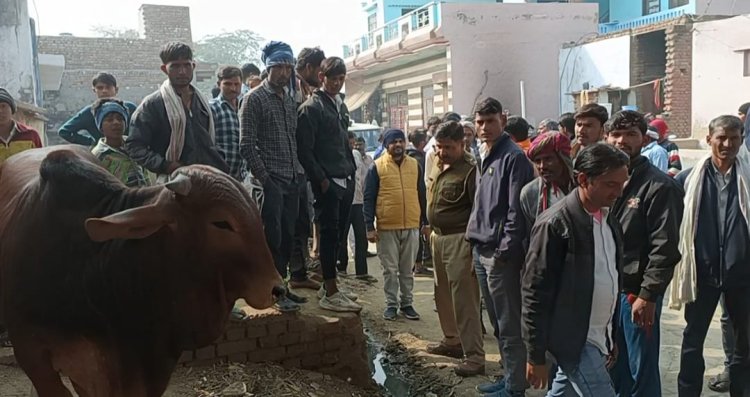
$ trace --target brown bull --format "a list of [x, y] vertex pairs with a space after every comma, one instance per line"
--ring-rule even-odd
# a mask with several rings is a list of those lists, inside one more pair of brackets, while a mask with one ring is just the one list
[[18, 363], [29, 376], [41, 397], [71, 396], [60, 379], [60, 372], [70, 378], [79, 396], [162, 396], [181, 352], [210, 344], [222, 334], [235, 299], [244, 298], [252, 307], [265, 308], [273, 304], [273, 296], [284, 292], [264, 237], [259, 212], [239, 183], [209, 166], [181, 167], [168, 185], [139, 189], [128, 188], [108, 173], [86, 149], [71, 145], [25, 151], [12, 157], [0, 166], [0, 284], [2, 316], [0, 320], [8, 329]]

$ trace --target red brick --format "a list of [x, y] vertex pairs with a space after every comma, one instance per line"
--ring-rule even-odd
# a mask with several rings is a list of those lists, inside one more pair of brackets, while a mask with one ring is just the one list
[[308, 352], [308, 349], [306, 345], [302, 344], [294, 344], [296, 345], [291, 345], [286, 347], [287, 357], [296, 357]]
[[231, 362], [236, 362], [243, 363], [247, 362], [248, 353], [235, 353], [227, 356], [228, 361]]
[[310, 353], [322, 353], [324, 350], [324, 344], [317, 342], [319, 343], [309, 343], [305, 346], [307, 346], [307, 351]]
[[321, 357], [316, 354], [312, 354], [314, 355], [309, 355], [302, 358], [301, 361], [301, 367], [305, 369], [314, 369], [320, 367], [321, 363]]
[[278, 338], [279, 345], [284, 346], [285, 346], [297, 343], [300, 341], [300, 334], [298, 333], [287, 333], [280, 335]]
[[287, 330], [287, 325], [288, 321], [285, 319], [277, 321], [268, 324], [267, 327], [268, 331], [268, 335], [278, 335], [286, 332]]
[[342, 345], [341, 335], [335, 335], [333, 336], [329, 336], [324, 342], [324, 347], [325, 351], [327, 351], [338, 350]]
[[255, 352], [248, 354], [254, 356], [254, 361], [263, 362], [275, 362], [280, 361], [286, 357], [286, 351], [284, 347], [273, 347], [275, 348], [263, 349], [259, 350]]
[[301, 332], [305, 330], [306, 328], [306, 323], [304, 320], [298, 319], [293, 319], [289, 321], [288, 326], [288, 331], [291, 332]]
[[262, 325], [249, 325], [246, 329], [246, 338], [257, 338], [262, 337], [268, 335], [266, 326]]
[[186, 362], [191, 361], [194, 359], [194, 354], [192, 350], [188, 350], [183, 352], [178, 360], [178, 363], [182, 363]]
[[309, 329], [307, 330], [302, 332], [301, 334], [300, 341], [303, 342], [310, 342], [317, 341], [320, 339], [320, 335], [316, 332], [313, 330]]
[[258, 341], [258, 346], [261, 348], [270, 348], [279, 346], [279, 340], [277, 335], [270, 335], [268, 336], [259, 338]]
[[225, 332], [225, 337], [227, 341], [233, 341], [240, 340], [245, 338], [245, 328], [243, 327], [241, 328], [235, 328], [227, 329], [226, 334]]
[[208, 346], [195, 350], [195, 359], [197, 360], [201, 360], [215, 358], [216, 356], [216, 345], [213, 344]]
[[226, 356], [237, 353], [246, 353], [257, 349], [256, 339], [246, 339], [244, 340], [223, 342], [223, 343], [217, 345], [217, 356], [221, 357]]
[[323, 354], [321, 358], [321, 362], [325, 364], [333, 364], [337, 363], [339, 358], [337, 353], [327, 352]]
[[301, 360], [298, 358], [289, 358], [282, 361], [282, 366], [289, 368], [300, 368], [301, 366]]

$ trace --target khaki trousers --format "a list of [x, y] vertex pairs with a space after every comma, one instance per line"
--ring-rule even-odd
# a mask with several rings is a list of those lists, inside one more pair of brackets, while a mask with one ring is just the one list
[[485, 357], [481, 327], [479, 288], [473, 268], [473, 263], [471, 246], [464, 238], [464, 233], [445, 235], [439, 235], [433, 232], [430, 237], [434, 270], [434, 294], [440, 323], [445, 339], [443, 343], [449, 345], [461, 344], [468, 361], [484, 365]]

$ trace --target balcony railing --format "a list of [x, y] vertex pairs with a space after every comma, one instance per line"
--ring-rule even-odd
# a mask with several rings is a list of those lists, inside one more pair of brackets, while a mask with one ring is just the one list
[[622, 22], [617, 22], [603, 23], [599, 25], [599, 34], [605, 34], [630, 29], [634, 29], [645, 26], [658, 23], [677, 18], [688, 13], [691, 6], [688, 5], [648, 15], [638, 18]]
[[373, 30], [344, 46], [344, 58], [355, 57], [362, 53], [377, 49], [386, 44], [394, 42], [399, 42], [413, 32], [428, 31], [439, 27], [439, 3], [433, 2], [425, 5], [401, 17]]

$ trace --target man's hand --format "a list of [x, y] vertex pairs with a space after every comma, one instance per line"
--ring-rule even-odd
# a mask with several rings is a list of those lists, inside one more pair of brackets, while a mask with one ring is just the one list
[[367, 240], [372, 243], [374, 243], [378, 242], [379, 239], [378, 234], [376, 230], [372, 230], [367, 232]]
[[421, 232], [424, 238], [429, 241], [430, 236], [431, 232], [431, 229], [429, 225], [425, 225], [421, 227]]
[[320, 182], [320, 185], [321, 191], [324, 195], [327, 192], [330, 186], [330, 182], [327, 178]]
[[633, 323], [642, 328], [649, 330], [653, 325], [655, 317], [656, 305], [654, 302], [650, 302], [639, 297], [635, 301], [632, 305], [632, 319]]
[[527, 363], [526, 372], [526, 377], [529, 384], [536, 389], [544, 389], [548, 386], [548, 381], [549, 371], [546, 365], [534, 365], [530, 363]]
[[182, 166], [183, 165], [178, 162], [169, 162], [167, 166], [167, 174], [172, 174], [174, 171]]
[[618, 352], [618, 348], [616, 343], [614, 343], [612, 351], [610, 355], [606, 356], [606, 362], [605, 364], [607, 369], [609, 370], [613, 368], [617, 360]]

